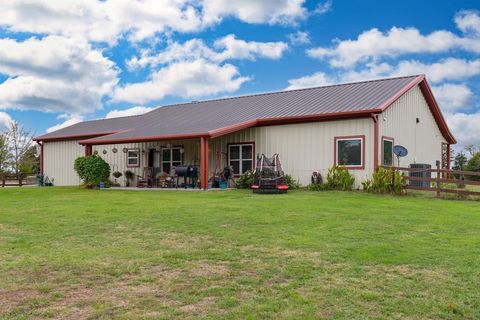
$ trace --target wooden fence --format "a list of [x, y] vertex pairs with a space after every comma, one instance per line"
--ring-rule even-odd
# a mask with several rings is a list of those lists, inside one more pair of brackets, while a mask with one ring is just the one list
[[[405, 178], [407, 181], [407, 189], [416, 190], [420, 190], [436, 192], [436, 196], [439, 197], [441, 193], [448, 193], [462, 195], [469, 195], [480, 196], [480, 172], [466, 171], [446, 169], [441, 169], [437, 164], [437, 167], [428, 169], [423, 168], [391, 167], [392, 170], [405, 173]], [[466, 190], [468, 186], [478, 186], [478, 190]], [[420, 174], [425, 173], [426, 177], [416, 176]]]
[[37, 178], [34, 176], [29, 176], [20, 178], [22, 179], [17, 179], [16, 177], [5, 175], [0, 175], [0, 187], [21, 186], [19, 187], [26, 185], [33, 185], [37, 184]]

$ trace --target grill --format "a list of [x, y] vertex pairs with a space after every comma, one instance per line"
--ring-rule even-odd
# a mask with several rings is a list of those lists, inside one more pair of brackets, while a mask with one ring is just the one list
[[[191, 165], [180, 165], [175, 168], [175, 173], [177, 177], [177, 186], [179, 186], [185, 188], [195, 188], [197, 184], [198, 178], [198, 172], [197, 168]], [[183, 178], [183, 183], [179, 183], [179, 178]]]

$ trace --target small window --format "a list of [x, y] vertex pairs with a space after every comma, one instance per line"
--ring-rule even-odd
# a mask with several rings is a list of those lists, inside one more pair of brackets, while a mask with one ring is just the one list
[[140, 165], [140, 153], [139, 149], [128, 149], [126, 154], [127, 160], [127, 167], [139, 167]]
[[335, 137], [336, 149], [336, 155], [335, 162], [336, 164], [352, 168], [362, 168], [364, 164], [363, 163], [363, 157], [364, 151], [363, 149], [364, 139], [363, 135], [358, 137]]
[[233, 144], [228, 146], [228, 152], [229, 166], [231, 166], [235, 175], [240, 175], [244, 173], [249, 170], [253, 170], [253, 155], [254, 151], [253, 144]]
[[171, 169], [182, 164], [182, 147], [172, 147], [170, 148], [162, 148], [162, 161], [161, 165], [162, 167], [162, 171], [168, 174], [170, 174]]
[[384, 137], [382, 140], [382, 151], [383, 149], [382, 156], [382, 165], [385, 166], [393, 166], [393, 149], [394, 141], [392, 138], [388, 138]]

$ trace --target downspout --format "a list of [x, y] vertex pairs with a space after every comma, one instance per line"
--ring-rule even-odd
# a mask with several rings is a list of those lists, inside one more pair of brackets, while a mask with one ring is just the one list
[[373, 157], [374, 163], [374, 168], [375, 172], [378, 169], [379, 163], [379, 124], [378, 122], [379, 114], [373, 114], [372, 112], [371, 117], [372, 118], [374, 125], [374, 159]]

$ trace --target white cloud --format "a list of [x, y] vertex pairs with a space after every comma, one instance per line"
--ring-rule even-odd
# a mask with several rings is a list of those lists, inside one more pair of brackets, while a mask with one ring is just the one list
[[224, 49], [217, 58], [218, 61], [223, 61], [229, 59], [241, 59], [254, 60], [258, 57], [273, 59], [279, 59], [288, 46], [285, 42], [265, 42], [247, 41], [236, 39], [234, 35], [231, 34], [215, 41], [214, 46], [220, 49]]
[[447, 83], [437, 86], [433, 86], [432, 89], [437, 100], [442, 109], [448, 111], [453, 111], [461, 109], [469, 108], [468, 104], [473, 97], [473, 93], [467, 85], [463, 84], [458, 84]]
[[107, 119], [112, 118], [122, 117], [139, 115], [144, 114], [154, 109], [155, 108], [139, 106], [135, 106], [127, 109], [121, 110], [115, 109], [107, 113], [106, 117]]
[[470, 10], [461, 10], [455, 17], [455, 22], [457, 26], [462, 32], [467, 33], [480, 33], [480, 16], [478, 11]]
[[196, 32], [219, 22], [224, 18], [231, 16], [248, 23], [291, 23], [305, 16], [306, 10], [303, 6], [304, 0], [210, 0], [206, 1], [192, 0], [144, 0], [140, 1], [118, 0], [99, 1], [95, 0], [51, 0], [47, 1], [37, 0], [0, 1], [0, 25], [14, 32], [31, 32], [29, 33], [83, 37], [92, 41], [115, 44], [120, 37], [126, 35], [132, 41], [139, 41], [153, 36], [157, 34], [171, 31], [184, 32]]
[[72, 115], [62, 114], [57, 117], [57, 119], [66, 119], [62, 123], [55, 125], [51, 127], [46, 130], [47, 133], [53, 132], [70, 126], [80, 122], [85, 121], [84, 120], [83, 116], [77, 115]]
[[298, 45], [309, 44], [311, 41], [308, 32], [298, 31], [294, 33], [291, 33], [287, 36], [289, 40], [292, 45]]
[[260, 1], [256, 0], [211, 0], [203, 2], [204, 14], [204, 23], [208, 25], [220, 22], [224, 17], [233, 16], [245, 22], [250, 23], [289, 24], [305, 17], [307, 12], [303, 6], [304, 0], [264, 0]]
[[123, 87], [117, 88], [114, 94], [114, 101], [125, 101], [135, 103], [144, 103], [164, 98], [165, 96], [172, 95], [184, 98], [194, 98], [222, 93], [231, 92], [238, 90], [242, 83], [250, 79], [247, 77], [241, 77], [236, 67], [230, 64], [218, 65], [201, 59], [193, 61], [173, 63], [155, 72], [151, 75], [151, 79], [143, 82], [128, 84]]
[[0, 84], [0, 109], [7, 109], [36, 110], [46, 112], [59, 112], [73, 114], [79, 114], [93, 111], [102, 107], [101, 98], [109, 94], [118, 81], [118, 71], [114, 63], [102, 55], [101, 51], [92, 48], [90, 44], [80, 39], [68, 38], [57, 36], [48, 36], [42, 39], [30, 38], [24, 41], [18, 41], [10, 39], [0, 39], [0, 73], [7, 75], [7, 80]]
[[455, 147], [458, 150], [462, 149], [465, 146], [471, 144], [476, 145], [480, 145], [480, 135], [477, 133], [480, 132], [480, 113], [474, 113], [470, 114], [462, 113], [445, 113], [446, 120], [458, 143]]
[[4, 112], [0, 112], [0, 133], [4, 131], [5, 129], [9, 128], [10, 124], [14, 121], [13, 120], [10, 116], [10, 115]]
[[458, 49], [480, 54], [480, 32], [477, 32], [477, 21], [480, 17], [478, 13], [469, 11], [469, 13], [458, 16], [456, 20], [458, 28], [465, 32], [474, 30], [476, 32], [469, 32], [459, 36], [449, 31], [442, 30], [438, 30], [426, 35], [421, 34], [419, 30], [415, 28], [403, 28], [393, 27], [388, 31], [384, 33], [375, 28], [362, 32], [355, 40], [342, 40], [336, 39], [334, 47], [318, 47], [307, 50], [307, 55], [313, 58], [322, 59], [327, 59], [332, 67], [348, 68], [360, 62], [375, 61], [382, 57], [388, 57], [393, 58], [403, 54], [426, 53], [437, 53], [446, 52], [453, 49]]
[[326, 74], [322, 72], [316, 72], [314, 74], [294, 79], [288, 80], [289, 86], [285, 90], [291, 90], [312, 87], [329, 85], [337, 82], [336, 79], [332, 78]]
[[316, 8], [315, 7], [314, 13], [319, 14], [324, 14], [332, 10], [332, 1], [330, 0], [326, 0], [326, 1], [319, 3]]
[[19, 0], [17, 1], [2, 1], [0, 5], [0, 24], [15, 32], [27, 32], [69, 36], [81, 36], [93, 41], [115, 43], [120, 35], [127, 34], [133, 40], [139, 40], [152, 36], [156, 33], [170, 30], [184, 32], [188, 32], [198, 30], [202, 23], [202, 17], [194, 5], [195, 1], [161, 0], [146, 0], [142, 1], [114, 0], [101, 1], [91, 0], [51, 0], [47, 1], [35, 0]]
[[166, 49], [159, 53], [155, 53], [148, 50], [141, 51], [141, 57], [135, 57], [126, 62], [129, 69], [135, 69], [144, 67], [148, 65], [153, 67], [174, 62], [187, 61], [194, 61], [200, 59], [204, 59], [213, 62], [219, 63], [226, 60], [241, 59], [254, 60], [258, 57], [272, 59], [279, 59], [288, 46], [285, 42], [265, 42], [247, 41], [236, 39], [234, 35], [230, 34], [215, 41], [213, 46], [220, 51], [211, 50], [202, 39], [191, 39], [183, 43], [173, 42], [168, 45]]

